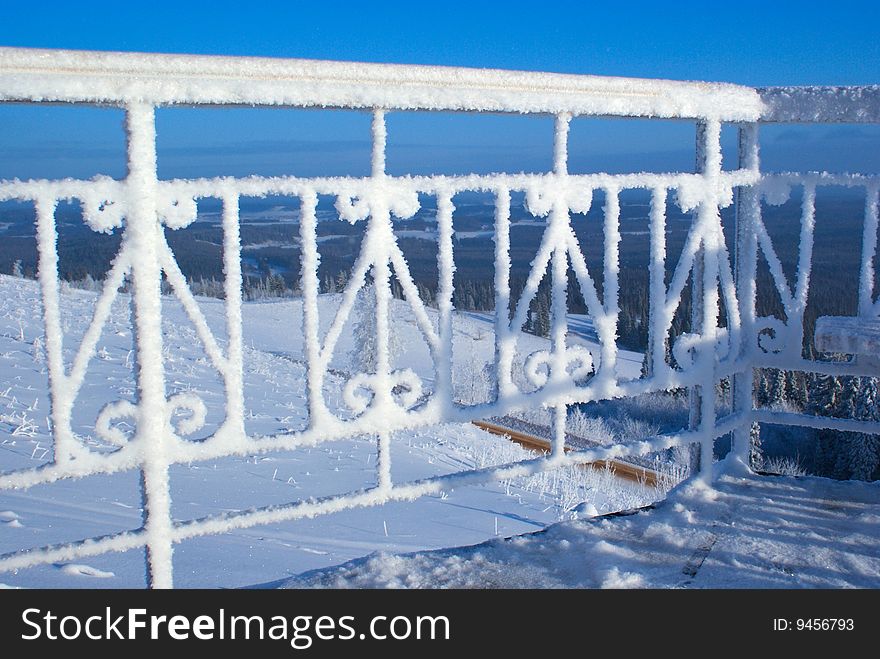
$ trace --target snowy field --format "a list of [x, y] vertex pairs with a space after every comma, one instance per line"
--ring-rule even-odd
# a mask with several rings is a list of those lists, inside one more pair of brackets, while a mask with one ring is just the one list
[[763, 477], [751, 475], [723, 475], [712, 491], [695, 483], [683, 485], [653, 509], [626, 516], [562, 522], [543, 531], [510, 539], [496, 539], [475, 547], [402, 555], [376, 555], [341, 566], [300, 576], [283, 583], [284, 587], [383, 588], [572, 588], [880, 588], [880, 547], [877, 542], [880, 525], [880, 487], [877, 483], [841, 482], [820, 478]]
[[[455, 490], [409, 503], [398, 503], [194, 540], [175, 547], [175, 585], [183, 587], [240, 587], [281, 580], [306, 571], [336, 565], [378, 551], [396, 553], [465, 545], [541, 529], [551, 522], [645, 505], [663, 493], [626, 483], [606, 472], [573, 469], [565, 473], [543, 474], [524, 480]], [[354, 490], [374, 485], [376, 452], [373, 438], [360, 437], [308, 449], [176, 466], [171, 469], [173, 513], [178, 520]], [[45, 352], [37, 285], [32, 281], [0, 275], [0, 471], [32, 468], [51, 459]], [[0, 553], [137, 528], [141, 525], [139, 478], [135, 471], [34, 487], [28, 490], [0, 492]], [[244, 304], [246, 430], [251, 435], [262, 435], [303, 428], [305, 403], [300, 303], [295, 300]], [[397, 482], [527, 458], [526, 450], [465, 423], [395, 434], [392, 446], [393, 473]], [[110, 450], [95, 434], [94, 423], [101, 407], [114, 399], [133, 397], [132, 342], [128, 297], [120, 295], [101, 337], [74, 412], [73, 426], [79, 438], [97, 452]], [[197, 392], [208, 405], [208, 433], [223, 417], [223, 389], [180, 305], [171, 297], [164, 299], [165, 362], [170, 395], [185, 391]], [[142, 550], [91, 558], [86, 563], [60, 564], [0, 574], [0, 584], [27, 587], [140, 587], [145, 585]], [[481, 375], [493, 352], [492, 327], [483, 318], [455, 317], [456, 395], [472, 400], [487, 394]], [[430, 383], [430, 357], [406, 305], [395, 301], [396, 366], [413, 368]], [[95, 293], [68, 289], [61, 295], [65, 358], [70, 361], [94, 309]], [[325, 391], [332, 409], [341, 406], [341, 390], [352, 356], [351, 331], [344, 332]], [[202, 297], [198, 300], [216, 336], [223, 337], [223, 303]], [[339, 299], [335, 295], [321, 298], [322, 323], [327, 322]], [[528, 352], [544, 346], [546, 340], [523, 334], [520, 342]]]
[[[180, 587], [880, 587], [879, 485], [825, 480], [723, 475], [715, 492], [688, 484], [651, 510], [628, 516], [590, 520], [597, 515], [644, 506], [663, 497], [663, 492], [630, 484], [604, 471], [573, 469], [489, 486], [463, 488], [408, 503], [394, 503], [188, 541], [175, 547], [175, 583]], [[179, 520], [371, 487], [375, 477], [375, 441], [358, 436], [308, 449], [174, 466], [171, 472], [174, 517]], [[0, 471], [31, 468], [51, 459], [45, 353], [36, 282], [1, 276], [0, 287]], [[128, 472], [0, 493], [0, 553], [136, 528], [142, 523], [138, 473]], [[302, 428], [305, 422], [300, 305], [298, 300], [245, 303], [245, 399], [247, 432], [257, 436]], [[523, 459], [526, 450], [465, 423], [397, 433], [392, 442], [393, 471], [397, 482]], [[134, 395], [128, 297], [121, 295], [102, 335], [73, 417], [77, 436], [97, 452], [109, 450], [94, 432], [94, 420], [105, 402]], [[222, 419], [223, 390], [179, 304], [172, 298], [163, 299], [168, 393], [196, 391], [208, 404], [208, 431]], [[141, 587], [145, 584], [142, 550], [0, 574], [0, 585], [11, 587]], [[456, 394], [471, 401], [488, 394], [480, 373], [493, 356], [492, 326], [480, 313], [455, 315]], [[406, 305], [395, 301], [396, 366], [413, 368], [430, 384], [430, 359]], [[65, 290], [62, 299], [65, 356], [69, 360], [89, 320], [97, 296], [89, 291]], [[341, 406], [341, 389], [352, 358], [351, 331], [345, 331], [325, 390], [332, 409]], [[223, 337], [222, 301], [202, 298], [198, 301], [217, 336]], [[585, 318], [571, 318], [576, 342], [591, 343], [591, 328]], [[639, 355], [623, 353], [621, 364], [627, 375], [637, 375]], [[542, 347], [545, 340], [526, 334], [520, 340], [526, 352]], [[339, 302], [336, 296], [320, 298], [324, 322]]]

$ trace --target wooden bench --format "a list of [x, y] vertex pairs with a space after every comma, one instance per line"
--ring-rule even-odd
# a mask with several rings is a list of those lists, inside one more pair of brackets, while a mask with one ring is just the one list
[[858, 364], [867, 367], [880, 373], [880, 318], [874, 318], [839, 316], [824, 316], [817, 319], [814, 336], [816, 348], [822, 352], [828, 352], [850, 354], [854, 355]]

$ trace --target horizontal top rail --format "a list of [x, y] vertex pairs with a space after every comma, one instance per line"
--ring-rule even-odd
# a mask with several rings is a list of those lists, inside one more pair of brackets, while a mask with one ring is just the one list
[[760, 120], [763, 123], [880, 123], [880, 85], [869, 85], [865, 86], [796, 86], [764, 87], [757, 90], [765, 104], [765, 110]]
[[434, 66], [359, 63], [290, 59], [0, 48], [0, 101], [43, 102], [80, 102], [118, 105], [141, 101], [155, 105], [198, 104], [505, 112], [674, 118], [715, 119], [723, 121], [755, 121], [764, 109], [756, 90], [731, 84], [675, 81]]

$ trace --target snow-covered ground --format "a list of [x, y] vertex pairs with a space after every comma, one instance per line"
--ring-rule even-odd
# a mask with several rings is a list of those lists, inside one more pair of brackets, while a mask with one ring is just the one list
[[508, 539], [495, 539], [478, 546], [401, 555], [377, 554], [337, 567], [304, 574], [279, 585], [284, 587], [389, 588], [787, 588], [814, 587], [841, 588], [880, 588], [880, 547], [877, 542], [880, 525], [880, 487], [877, 483], [841, 482], [820, 478], [767, 477], [729, 474], [721, 477], [712, 491], [695, 483], [683, 485], [655, 508], [629, 515], [557, 523], [543, 531]]
[[[605, 512], [646, 504], [661, 494], [622, 482], [607, 473], [576, 469], [564, 474], [542, 474], [522, 481], [459, 489], [410, 503], [398, 503], [188, 541], [175, 547], [176, 586], [230, 587], [253, 585], [348, 561], [377, 551], [408, 552], [477, 543], [489, 538], [530, 532], [562, 519]], [[302, 450], [174, 466], [171, 471], [173, 515], [182, 520], [228, 511], [350, 491], [375, 484], [375, 440], [359, 437]], [[0, 471], [32, 468], [51, 459], [45, 353], [37, 284], [30, 281], [0, 275]], [[54, 483], [21, 491], [0, 491], [0, 553], [136, 528], [141, 524], [139, 476], [133, 472]], [[305, 422], [300, 301], [291, 300], [244, 304], [246, 430], [255, 436], [302, 428]], [[394, 435], [392, 447], [393, 474], [397, 482], [526, 458], [525, 450], [467, 424], [451, 424]], [[132, 345], [128, 297], [119, 296], [98, 345], [74, 412], [73, 427], [80, 439], [97, 451], [107, 450], [94, 431], [95, 418], [105, 402], [133, 396]], [[223, 389], [180, 305], [170, 296], [163, 301], [166, 369], [169, 395], [182, 391], [198, 392], [208, 406], [207, 432], [223, 418]], [[12, 586], [93, 587], [138, 587], [144, 585], [142, 551], [91, 558], [86, 563], [62, 564], [0, 574], [0, 583]], [[493, 355], [491, 324], [461, 314], [455, 318], [456, 367], [465, 397], [480, 389], [473, 384]], [[431, 360], [406, 304], [395, 302], [395, 330], [399, 335], [398, 367], [410, 367], [430, 381]], [[61, 298], [65, 358], [70, 360], [90, 319], [97, 295], [88, 291], [66, 290]], [[200, 298], [199, 303], [217, 337], [223, 338], [223, 301]], [[345, 331], [332, 366], [342, 371], [348, 368], [352, 344]], [[344, 375], [331, 373], [326, 388], [331, 407], [339, 405]], [[321, 298], [322, 324], [328, 323], [339, 297]], [[543, 339], [524, 334], [520, 341], [529, 352], [545, 345]]]
[[[394, 503], [186, 541], [175, 548], [175, 584], [182, 587], [298, 586], [513, 587], [880, 587], [880, 552], [878, 548], [880, 485], [819, 480], [723, 475], [715, 492], [692, 485], [682, 488], [654, 509], [629, 516], [591, 519], [598, 514], [644, 506], [662, 493], [625, 483], [606, 472], [574, 469], [518, 481], [458, 489], [409, 503]], [[174, 466], [171, 473], [174, 518], [179, 520], [370, 487], [375, 481], [375, 443], [370, 437], [357, 437], [308, 449]], [[51, 459], [46, 367], [36, 282], [0, 276], [0, 471], [31, 468]], [[0, 553], [136, 528], [142, 523], [137, 472], [64, 481], [21, 491], [0, 491]], [[247, 432], [257, 435], [301, 428], [305, 422], [300, 303], [292, 300], [244, 304]], [[395, 435], [391, 448], [396, 482], [525, 458], [525, 450], [467, 424], [449, 424]], [[120, 296], [101, 338], [74, 413], [74, 427], [81, 440], [99, 451], [107, 449], [95, 436], [94, 421], [103, 403], [133, 395], [128, 297]], [[163, 312], [169, 394], [195, 390], [209, 405], [208, 429], [222, 419], [223, 390], [178, 302], [166, 297]], [[139, 587], [144, 584], [143, 551], [134, 551], [0, 574], [0, 585], [16, 587]], [[455, 316], [457, 387], [462, 396], [481, 394], [474, 381], [493, 354], [492, 326], [484, 317], [462, 314]], [[406, 306], [395, 301], [395, 330], [401, 335], [396, 362], [430, 380], [430, 359]], [[65, 355], [69, 359], [89, 321], [96, 294], [68, 289], [61, 297]], [[337, 406], [352, 347], [345, 331], [326, 388], [331, 406]], [[222, 301], [198, 299], [212, 329], [223, 339]], [[571, 318], [577, 341], [590, 342], [590, 326], [585, 319]], [[321, 297], [322, 322], [327, 322], [339, 298]], [[544, 340], [525, 334], [520, 339], [526, 351], [542, 347]], [[635, 369], [639, 356], [623, 354], [622, 369]]]

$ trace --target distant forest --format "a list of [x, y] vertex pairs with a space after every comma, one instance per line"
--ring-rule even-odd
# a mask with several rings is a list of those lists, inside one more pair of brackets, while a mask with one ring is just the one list
[[[805, 319], [806, 336], [811, 337], [815, 319], [821, 315], [850, 315], [856, 312], [864, 197], [841, 189], [820, 189], [817, 200], [817, 219], [809, 302]], [[271, 222], [272, 204], [285, 204], [288, 217], [296, 207], [295, 199], [244, 201], [241, 228], [242, 250], [246, 298], [297, 295], [299, 286], [299, 230], [296, 221]], [[493, 212], [492, 200], [486, 196], [464, 195], [456, 198], [454, 305], [461, 310], [488, 311], [494, 309]], [[649, 303], [648, 193], [628, 192], [621, 199], [620, 323], [619, 342], [625, 348], [643, 351], [647, 342]], [[216, 220], [218, 204], [200, 203], [200, 220], [180, 231], [166, 230], [167, 239], [195, 292], [222, 297], [222, 228]], [[101, 280], [120, 246], [120, 234], [96, 234], [83, 225], [77, 205], [61, 204], [58, 210], [60, 275], [69, 282]], [[423, 299], [430, 305], [435, 303], [437, 276], [434, 212], [429, 198], [423, 198], [423, 208], [413, 219], [395, 222], [398, 239]], [[318, 223], [321, 292], [336, 292], [344, 286], [359, 249], [364, 226], [327, 218]], [[0, 205], [0, 273], [16, 271], [28, 277], [35, 277], [37, 264], [32, 207], [8, 204]], [[512, 301], [518, 300], [545, 226], [525, 210], [521, 197], [514, 197], [511, 216]], [[800, 200], [796, 188], [790, 201], [780, 207], [764, 206], [764, 220], [789, 279], [795, 276], [800, 232]], [[574, 215], [572, 223], [601, 297], [604, 244], [602, 194], [598, 194], [588, 215]], [[692, 219], [678, 210], [671, 194], [667, 209], [667, 281], [675, 267]], [[543, 336], [549, 331], [550, 281], [546, 275], [531, 306], [526, 330]], [[758, 277], [758, 314], [785, 317], [766, 264], [760, 257]], [[673, 325], [674, 334], [688, 330], [690, 311], [689, 285]], [[567, 297], [571, 313], [586, 313], [584, 302], [571, 271]], [[728, 243], [732, 246], [733, 207], [722, 212]], [[320, 217], [332, 217], [332, 199], [322, 199]], [[403, 297], [397, 280], [392, 282], [396, 296]]]

